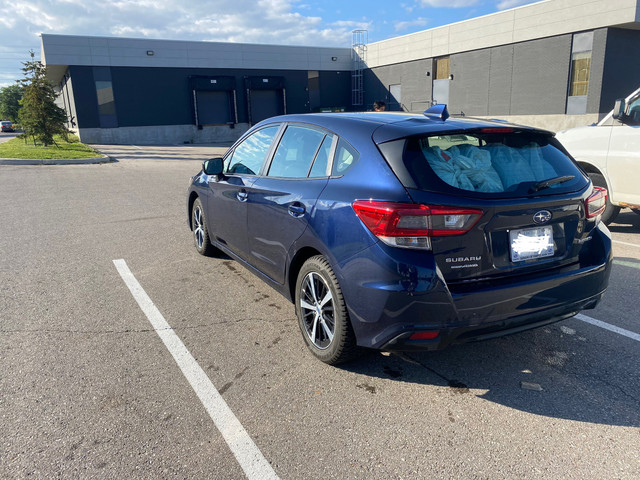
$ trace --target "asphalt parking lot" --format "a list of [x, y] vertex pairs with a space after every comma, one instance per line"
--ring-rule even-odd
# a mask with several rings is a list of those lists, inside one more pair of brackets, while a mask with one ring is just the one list
[[640, 479], [640, 326], [638, 308], [640, 277], [640, 216], [625, 210], [611, 227], [615, 258], [609, 290], [601, 304], [581, 316], [540, 329], [490, 341], [453, 347], [442, 352], [401, 354], [372, 353], [339, 369], [321, 364], [307, 352], [297, 326], [293, 306], [228, 257], [204, 258], [196, 253], [187, 224], [185, 194], [189, 177], [199, 171], [201, 160], [223, 153], [224, 146], [186, 146], [170, 147], [98, 146], [100, 151], [118, 160], [106, 165], [0, 166], [0, 478], [197, 478], [370, 479], [487, 478]]

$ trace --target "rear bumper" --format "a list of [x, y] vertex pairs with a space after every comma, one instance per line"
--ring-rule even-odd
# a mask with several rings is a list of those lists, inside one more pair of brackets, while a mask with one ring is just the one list
[[[360, 283], [341, 281], [355, 333], [359, 345], [370, 348], [389, 350], [437, 350], [453, 344], [486, 339], [515, 333], [559, 321], [573, 316], [582, 310], [594, 308], [607, 288], [611, 267], [611, 238], [605, 226], [595, 230], [589, 249], [575, 265], [554, 270], [547, 270], [507, 281], [476, 283], [450, 289], [430, 256], [425, 256], [422, 265], [408, 265], [386, 256], [381, 257], [375, 246], [342, 270], [351, 278], [361, 278]], [[409, 338], [414, 332], [439, 332], [436, 338], [428, 340], [413, 340]]]
[[594, 308], [602, 297], [601, 293], [590, 298], [564, 306], [507, 319], [475, 326], [455, 328], [441, 331], [439, 336], [431, 340], [412, 340], [408, 338], [416, 331], [413, 327], [408, 331], [401, 333], [379, 348], [383, 350], [409, 351], [414, 350], [440, 350], [450, 345], [490, 339], [513, 334], [551, 324], [574, 316], [582, 310]]

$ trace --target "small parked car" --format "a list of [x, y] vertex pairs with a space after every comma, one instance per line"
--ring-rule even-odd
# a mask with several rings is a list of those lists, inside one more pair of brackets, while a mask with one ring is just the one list
[[614, 221], [622, 208], [627, 206], [640, 215], [640, 88], [631, 93], [626, 99], [620, 99], [615, 102], [614, 109], [597, 124], [569, 129], [557, 133], [557, 138], [588, 174], [595, 185], [606, 188], [608, 192], [607, 205], [602, 217], [603, 221], [608, 224]]
[[14, 130], [12, 122], [8, 121], [1, 121], [0, 124], [0, 130], [3, 132], [14, 132]]
[[436, 350], [455, 344], [513, 333], [559, 321], [596, 306], [608, 285], [612, 255], [610, 233], [600, 219], [606, 200], [606, 190], [592, 185], [587, 175], [563, 151], [551, 132], [491, 121], [450, 117], [442, 104], [426, 111], [424, 115], [397, 113], [338, 113], [287, 115], [266, 119], [249, 130], [223, 157], [204, 161], [200, 172], [191, 179], [186, 200], [188, 219], [197, 252], [206, 255], [225, 252], [294, 303], [299, 327], [309, 350], [324, 363], [335, 364], [352, 359], [363, 348], [386, 350]]

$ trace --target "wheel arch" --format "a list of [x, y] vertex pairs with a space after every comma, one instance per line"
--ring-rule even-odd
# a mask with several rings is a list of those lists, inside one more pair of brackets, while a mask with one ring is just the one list
[[600, 175], [605, 176], [604, 175], [601, 170], [592, 164], [583, 161], [579, 161], [578, 163], [581, 168], [587, 173], [591, 173], [600, 174]]
[[192, 217], [192, 213], [193, 205], [195, 201], [199, 196], [198, 195], [195, 191], [192, 191], [189, 196], [188, 203], [188, 222], [190, 230], [193, 230]]
[[291, 262], [289, 267], [287, 291], [290, 301], [295, 302], [295, 288], [298, 274], [305, 262], [310, 258], [319, 255], [324, 255], [319, 251], [312, 247], [307, 246], [297, 251]]

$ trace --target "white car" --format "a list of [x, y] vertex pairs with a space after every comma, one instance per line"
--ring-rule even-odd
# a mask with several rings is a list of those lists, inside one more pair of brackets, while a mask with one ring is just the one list
[[556, 137], [589, 175], [594, 185], [608, 188], [607, 207], [601, 218], [607, 224], [612, 223], [622, 207], [627, 207], [640, 214], [640, 87], [625, 99], [616, 100], [614, 109], [600, 122], [590, 126], [578, 127], [558, 132]]

